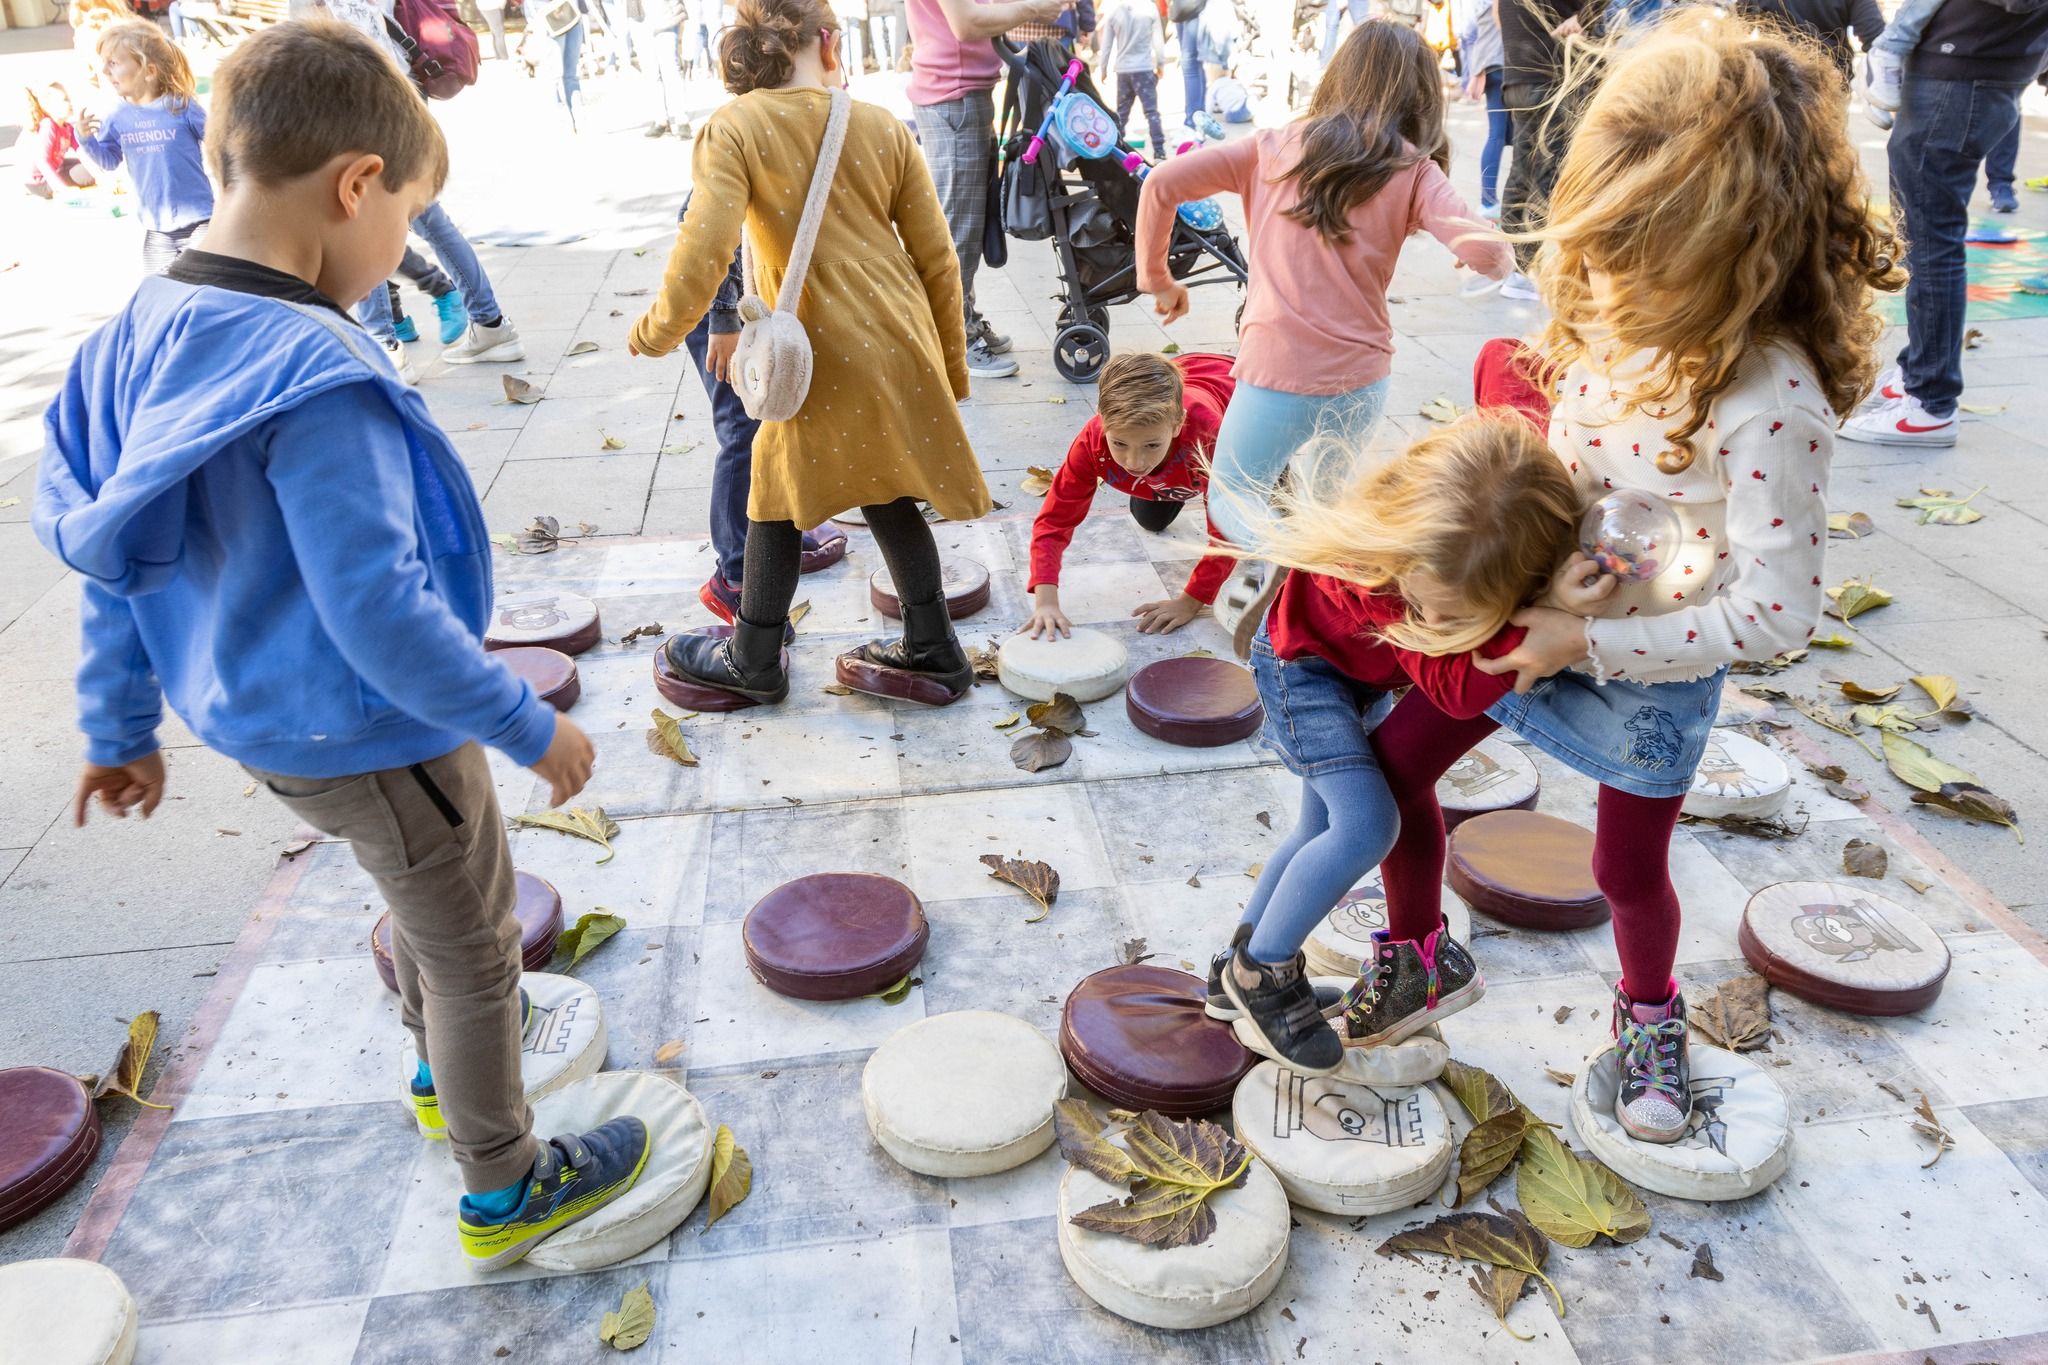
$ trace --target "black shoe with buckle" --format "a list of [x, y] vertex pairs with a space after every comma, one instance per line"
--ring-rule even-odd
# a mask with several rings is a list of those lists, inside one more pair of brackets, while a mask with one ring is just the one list
[[[1236, 953], [1243, 951], [1252, 934], [1252, 926], [1240, 923], [1227, 947], [1212, 958], [1208, 973], [1205, 1015], [1218, 1021], [1230, 1022], [1242, 1017], [1242, 1013], [1226, 992], [1221, 979]], [[1318, 1012], [1325, 1019], [1333, 1018], [1342, 1011], [1343, 991], [1335, 987], [1312, 984]]]
[[663, 647], [670, 667], [689, 682], [742, 696], [758, 703], [778, 703], [786, 698], [789, 683], [781, 662], [784, 623], [764, 627], [742, 619], [735, 621], [732, 635], [723, 638], [705, 635], [681, 634], [671, 636]]
[[[1306, 977], [1302, 954], [1283, 964], [1263, 964], [1246, 953], [1239, 956], [1221, 975], [1226, 995], [1244, 1015], [1232, 1025], [1239, 1042], [1250, 1049], [1304, 1074], [1322, 1075], [1337, 1071], [1344, 1059], [1344, 1043], [1318, 1011], [1315, 995]], [[1249, 987], [1241, 981], [1240, 968], [1248, 969], [1256, 980]]]

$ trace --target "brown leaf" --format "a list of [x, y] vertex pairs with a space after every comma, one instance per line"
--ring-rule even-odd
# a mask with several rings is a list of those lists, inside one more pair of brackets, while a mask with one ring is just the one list
[[1387, 1239], [1375, 1250], [1384, 1257], [1400, 1253], [1431, 1252], [1501, 1266], [1537, 1277], [1551, 1292], [1560, 1318], [1565, 1310], [1556, 1287], [1542, 1271], [1549, 1245], [1543, 1234], [1520, 1213], [1498, 1214], [1469, 1212], [1444, 1216], [1420, 1228], [1402, 1231]]
[[2010, 802], [1981, 787], [1968, 784], [1949, 783], [1936, 793], [1914, 792], [1910, 799], [1913, 804], [1934, 807], [1967, 819], [2003, 825], [2011, 829], [2023, 844], [2024, 837], [2017, 825], [2017, 812]]
[[1730, 979], [1691, 1003], [1689, 1018], [1691, 1026], [1715, 1045], [1733, 1051], [1751, 1051], [1769, 1040], [1772, 1025], [1769, 1010], [1769, 984], [1762, 976], [1746, 975]]
[[1545, 1076], [1554, 1083], [1568, 1089], [1574, 1085], [1577, 1075], [1573, 1072], [1563, 1071], [1545, 1066]]
[[1570, 1005], [1561, 1005], [1553, 1014], [1553, 1022], [1559, 1024], [1565, 1023], [1574, 1011], [1574, 1007]]
[[1844, 696], [1850, 701], [1862, 703], [1884, 703], [1890, 701], [1902, 690], [1902, 685], [1896, 684], [1875, 688], [1870, 688], [1849, 680], [1843, 680], [1838, 684]]
[[1843, 863], [1845, 871], [1852, 876], [1881, 879], [1885, 876], [1888, 866], [1888, 856], [1883, 847], [1860, 838], [1852, 838], [1845, 843], [1843, 850]]
[[514, 404], [527, 405], [538, 403], [545, 396], [543, 390], [528, 382], [510, 374], [503, 374], [501, 380], [506, 400]]
[[1701, 1242], [1696, 1247], [1693, 1261], [1687, 1278], [1702, 1279], [1717, 1283], [1724, 1281], [1724, 1275], [1715, 1267], [1709, 1243]]
[[1271, 811], [1262, 810], [1254, 814], [1254, 820], [1268, 830], [1273, 829]]
[[1056, 1140], [1060, 1154], [1065, 1160], [1112, 1184], [1122, 1184], [1135, 1177], [1136, 1169], [1126, 1151], [1108, 1141], [1103, 1124], [1088, 1100], [1070, 1096], [1056, 1102], [1054, 1120]]
[[1018, 482], [1020, 491], [1027, 495], [1044, 497], [1050, 491], [1055, 475], [1053, 470], [1034, 465], [1027, 467], [1026, 476]]
[[977, 680], [997, 680], [999, 676], [999, 647], [991, 641], [981, 646], [968, 648], [967, 653]]
[[1477, 1124], [1466, 1136], [1460, 1146], [1456, 1196], [1452, 1203], [1460, 1206], [1488, 1186], [1515, 1161], [1530, 1121], [1519, 1108], [1496, 1115]]
[[978, 860], [990, 869], [990, 877], [1017, 887], [1039, 903], [1041, 909], [1038, 914], [1028, 917], [1026, 922], [1036, 922], [1045, 918], [1058, 896], [1060, 887], [1060, 874], [1044, 861], [1009, 859], [997, 854], [984, 854]]
[[831, 683], [823, 686], [820, 690], [827, 695], [844, 696], [853, 695], [854, 689], [843, 684]]
[[1032, 704], [1026, 708], [1026, 717], [1031, 724], [1054, 733], [1071, 735], [1085, 729], [1085, 718], [1078, 702], [1069, 694], [1057, 692], [1052, 699]]
[[1036, 772], [1063, 764], [1072, 755], [1072, 741], [1067, 735], [1053, 731], [1036, 730], [1015, 738], [1009, 750], [1014, 765], [1025, 772]]
[[621, 636], [618, 641], [621, 646], [629, 645], [642, 638], [660, 638], [664, 632], [661, 623], [655, 622], [633, 628]]
[[113, 1062], [91, 1085], [91, 1099], [98, 1100], [109, 1094], [123, 1095], [148, 1108], [169, 1109], [170, 1105], [155, 1104], [143, 1099], [138, 1091], [158, 1034], [160, 1016], [154, 1009], [138, 1013], [129, 1023], [127, 1034]]
[[1932, 883], [1902, 875], [1899, 879], [1918, 894], [1925, 895], [1928, 890], [1932, 889]]
[[1921, 1167], [1925, 1169], [1935, 1164], [1947, 1150], [1956, 1145], [1952, 1135], [1935, 1115], [1924, 1091], [1920, 1091], [1913, 1127], [1916, 1133], [1935, 1143], [1934, 1153]]
[[1525, 1335], [1516, 1331], [1507, 1321], [1507, 1313], [1521, 1295], [1529, 1279], [1528, 1272], [1492, 1265], [1483, 1275], [1476, 1269], [1466, 1281], [1491, 1309], [1503, 1328], [1518, 1340], [1525, 1341], [1533, 1340], [1533, 1335]]
[[1153, 955], [1147, 951], [1147, 938], [1139, 936], [1124, 941], [1120, 947], [1119, 962], [1125, 965], [1134, 965], [1144, 961]]
[[654, 1061], [659, 1066], [665, 1066], [676, 1059], [685, 1051], [687, 1044], [681, 1040], [672, 1040], [660, 1046], [654, 1054]]
[[668, 758], [685, 767], [697, 767], [700, 761], [691, 750], [678, 720], [656, 707], [651, 712], [653, 726], [646, 734], [647, 745], [650, 751], [660, 757]]
[[1217, 1218], [1207, 1202], [1217, 1192], [1242, 1186], [1250, 1169], [1251, 1155], [1223, 1129], [1200, 1119], [1175, 1121], [1149, 1110], [1137, 1115], [1123, 1133], [1125, 1151], [1133, 1172], [1130, 1196], [1076, 1212], [1069, 1220], [1073, 1225], [1162, 1248], [1201, 1245], [1215, 1232]]
[[1521, 1107], [1511, 1091], [1501, 1082], [1485, 1070], [1451, 1059], [1442, 1074], [1442, 1080], [1475, 1122], [1483, 1122]]

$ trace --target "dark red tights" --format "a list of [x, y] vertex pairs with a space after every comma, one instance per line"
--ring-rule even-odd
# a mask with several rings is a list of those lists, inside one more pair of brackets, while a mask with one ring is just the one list
[[[1439, 926], [1446, 844], [1442, 813], [1435, 796], [1436, 783], [1458, 758], [1499, 727], [1485, 716], [1458, 720], [1439, 711], [1420, 691], [1410, 691], [1371, 738], [1400, 815], [1399, 836], [1382, 864], [1392, 938], [1419, 940]], [[1680, 906], [1669, 876], [1668, 851], [1684, 797], [1644, 798], [1602, 785], [1598, 797], [1593, 873], [1610, 906], [1624, 989], [1633, 1001], [1660, 1002], [1668, 998], [1680, 927]]]

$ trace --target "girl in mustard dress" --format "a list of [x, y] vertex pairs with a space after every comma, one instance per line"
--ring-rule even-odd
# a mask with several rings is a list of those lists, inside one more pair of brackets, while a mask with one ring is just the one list
[[[957, 259], [924, 159], [903, 125], [881, 108], [855, 102], [798, 308], [815, 356], [808, 397], [792, 420], [763, 423], [756, 439], [740, 612], [729, 640], [679, 634], [664, 645], [672, 669], [689, 680], [763, 702], [781, 701], [789, 685], [781, 663], [786, 617], [798, 583], [802, 529], [859, 505], [894, 579], [903, 607], [904, 638], [868, 645], [841, 659], [840, 678], [851, 685], [918, 700], [957, 699], [974, 679], [946, 612], [938, 552], [920, 498], [950, 520], [978, 519], [992, 504], [955, 404], [969, 394]], [[697, 135], [693, 163], [694, 190], [657, 300], [633, 328], [629, 346], [637, 354], [663, 355], [676, 347], [711, 303], [744, 229], [752, 245], [758, 295], [773, 302], [788, 261], [826, 129], [831, 87], [844, 84], [837, 19], [824, 0], [743, 0], [720, 48], [724, 83], [739, 98], [720, 109]]]

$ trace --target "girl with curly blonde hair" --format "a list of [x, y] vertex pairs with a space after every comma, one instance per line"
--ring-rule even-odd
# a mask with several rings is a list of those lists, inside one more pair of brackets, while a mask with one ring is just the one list
[[[1828, 467], [1839, 421], [1871, 388], [1880, 323], [1870, 310], [1873, 288], [1897, 288], [1896, 245], [1874, 218], [1845, 122], [1847, 87], [1819, 45], [1700, 7], [1672, 10], [1609, 57], [1567, 150], [1545, 222], [1521, 235], [1542, 245], [1536, 274], [1553, 317], [1531, 357], [1491, 343], [1478, 366], [1482, 402], [1535, 376], [1537, 402], [1549, 392], [1548, 441], [1585, 500], [1632, 489], [1667, 507], [1676, 537], [1637, 580], [1617, 581], [1589, 619], [1541, 605], [1512, 616], [1527, 636], [1503, 658], [1477, 661], [1503, 694], [1479, 719], [1458, 720], [1412, 692], [1374, 736], [1400, 809], [1400, 836], [1384, 864], [1392, 940], [1416, 939], [1437, 929], [1445, 837], [1434, 784], [1456, 760], [1499, 724], [1600, 783], [1593, 873], [1610, 906], [1621, 970], [1613, 1010], [1620, 1124], [1639, 1141], [1676, 1142], [1692, 1118], [1683, 1003], [1672, 975], [1681, 920], [1668, 869], [1668, 843], [1714, 722], [1727, 666], [1804, 646], [1821, 614]], [[1565, 566], [1566, 580], [1594, 571], [1583, 558]]]

